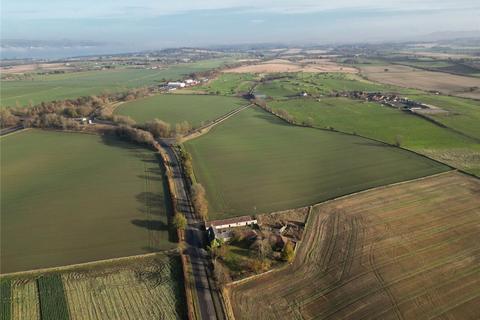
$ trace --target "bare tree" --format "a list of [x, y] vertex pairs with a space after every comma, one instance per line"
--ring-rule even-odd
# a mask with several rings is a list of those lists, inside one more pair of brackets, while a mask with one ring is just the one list
[[152, 133], [154, 137], [158, 138], [161, 137], [163, 138], [170, 137], [172, 132], [171, 129], [171, 125], [168, 123], [164, 121], [157, 119], [152, 120], [146, 123], [146, 129]]
[[199, 216], [200, 217], [204, 220], [207, 220], [208, 216], [208, 202], [206, 198], [206, 192], [204, 188], [201, 184], [197, 183], [193, 184], [191, 190], [192, 196], [192, 200], [195, 210]]

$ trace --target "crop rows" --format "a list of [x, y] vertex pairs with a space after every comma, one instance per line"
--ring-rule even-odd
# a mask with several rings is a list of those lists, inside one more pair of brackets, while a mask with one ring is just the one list
[[172, 275], [181, 266], [164, 259], [161, 264], [156, 264], [140, 269], [124, 269], [97, 274], [82, 274], [70, 273], [63, 276], [65, 286], [72, 319], [181, 319], [183, 315], [181, 296], [182, 292], [177, 283], [178, 277]]
[[16, 280], [12, 282], [12, 319], [34, 320], [40, 319], [40, 310], [38, 293], [37, 286], [37, 282], [33, 280]]
[[37, 279], [38, 291], [39, 293], [41, 320], [56, 320], [69, 319], [69, 315], [68, 308], [61, 276], [57, 274], [43, 276]]
[[480, 270], [477, 263], [480, 252], [479, 235], [480, 185], [479, 181], [457, 173], [450, 173], [414, 182], [380, 189], [316, 206], [309, 217], [305, 236], [298, 250], [294, 263], [288, 268], [233, 287], [232, 292], [232, 304], [237, 319], [329, 319], [333, 318], [350, 319], [430, 319], [438, 317], [457, 319], [475, 319], [480, 301]]

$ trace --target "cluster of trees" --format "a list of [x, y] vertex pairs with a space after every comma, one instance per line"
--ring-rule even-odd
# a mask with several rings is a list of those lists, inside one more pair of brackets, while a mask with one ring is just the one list
[[155, 147], [157, 146], [157, 142], [155, 140], [153, 136], [150, 132], [135, 128], [125, 125], [120, 125], [112, 129], [112, 133], [118, 138], [127, 141], [145, 145]]
[[208, 202], [206, 198], [206, 192], [204, 188], [201, 184], [197, 183], [196, 183], [192, 185], [191, 190], [192, 202], [196, 212], [200, 218], [204, 219], [202, 220], [207, 220], [208, 216]]
[[147, 130], [152, 133], [155, 138], [166, 138], [171, 137], [173, 133], [170, 124], [164, 121], [157, 119], [153, 119], [155, 120], [149, 121], [145, 124], [144, 129]]
[[29, 127], [46, 128], [50, 128], [66, 130], [67, 129], [71, 130], [75, 130], [79, 128], [79, 124], [77, 121], [67, 118], [60, 114], [52, 113], [46, 113], [33, 117], [27, 118], [24, 122], [24, 126]]
[[183, 170], [187, 177], [191, 178], [193, 175], [193, 171], [192, 158], [190, 154], [190, 153], [183, 148], [181, 149], [180, 150], [180, 159], [182, 163]]

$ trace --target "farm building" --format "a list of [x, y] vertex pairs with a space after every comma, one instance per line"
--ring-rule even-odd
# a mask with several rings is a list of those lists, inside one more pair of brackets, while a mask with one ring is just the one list
[[230, 240], [232, 233], [231, 228], [249, 226], [256, 225], [258, 221], [250, 216], [242, 216], [228, 219], [220, 220], [216, 220], [210, 221], [206, 223], [207, 235], [210, 240], [217, 239], [221, 240], [226, 241]]
[[183, 88], [185, 87], [185, 83], [183, 82], [168, 82], [167, 86], [171, 88]]
[[215, 229], [221, 229], [237, 227], [252, 225], [257, 224], [257, 220], [256, 219], [251, 217], [252, 216], [239, 216], [241, 217], [228, 218], [230, 219], [216, 220], [210, 221], [206, 223], [206, 227], [207, 229], [211, 227]]

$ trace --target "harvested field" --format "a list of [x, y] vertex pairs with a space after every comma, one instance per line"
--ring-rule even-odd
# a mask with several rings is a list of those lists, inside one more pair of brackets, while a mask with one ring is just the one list
[[[445, 94], [469, 98], [480, 99], [480, 79], [478, 78], [454, 75], [446, 73], [426, 71], [406, 66], [392, 65], [385, 65], [381, 66], [361, 66], [362, 72], [368, 79], [379, 82], [403, 87], [420, 89], [430, 91], [438, 91]], [[388, 69], [387, 73], [384, 69]]]
[[283, 210], [305, 206], [338, 196], [382, 185], [428, 175], [448, 170], [445, 166], [403, 150], [362, 138], [323, 130], [293, 126], [258, 108], [247, 108], [214, 128], [208, 134], [186, 142], [185, 146], [192, 156], [194, 169], [197, 179], [206, 189], [210, 207], [210, 218], [215, 219], [241, 215]]
[[146, 253], [176, 247], [168, 232], [168, 197], [163, 185], [162, 172], [156, 153], [147, 149], [111, 138], [88, 134], [51, 132], [32, 129], [0, 138], [1, 156], [1, 230], [0, 271], [5, 273], [57, 266]]
[[30, 279], [21, 279], [17, 280], [12, 280], [12, 297], [11, 301], [12, 311], [12, 319], [16, 319], [35, 320], [40, 319], [40, 309], [37, 285], [37, 281]]
[[71, 272], [63, 275], [63, 281], [66, 288], [68, 303], [72, 320], [121, 319], [182, 319], [184, 315], [183, 285], [180, 280], [182, 276], [180, 263], [178, 257], [161, 257], [149, 264], [119, 269], [115, 268], [98, 271], [93, 270], [88, 272]]
[[261, 64], [247, 65], [225, 70], [222, 72], [231, 73], [280, 73], [287, 72], [292, 73], [297, 72], [320, 73], [336, 72], [343, 73], [356, 73], [359, 71], [352, 67], [343, 66], [329, 60], [322, 60], [324, 59], [303, 63], [294, 63], [287, 60], [277, 60], [267, 61]]
[[44, 71], [65, 70], [74, 69], [74, 67], [69, 66], [64, 63], [41, 63], [37, 64], [25, 64], [17, 65], [9, 67], [0, 67], [0, 72], [3, 74], [7, 74], [24, 73], [38, 71]]
[[131, 319], [184, 319], [186, 315], [184, 291], [182, 276], [182, 267], [178, 255], [174, 254], [168, 255], [159, 253], [154, 255], [138, 257], [129, 260], [101, 262], [90, 265], [85, 265], [44, 271], [48, 273], [25, 273], [12, 276], [4, 276], [0, 279], [3, 283], [11, 284], [11, 297], [10, 290], [2, 290], [5, 299], [2, 299], [2, 307], [7, 306], [11, 308], [11, 317], [4, 312], [1, 319], [21, 320], [58, 319], [86, 320]]
[[430, 319], [436, 318], [453, 319], [478, 319], [480, 300], [480, 269], [478, 265], [480, 254], [480, 181], [458, 173], [449, 173], [370, 191], [315, 206], [309, 218], [305, 235], [292, 265], [249, 281], [231, 287], [232, 304], [236, 319]]

